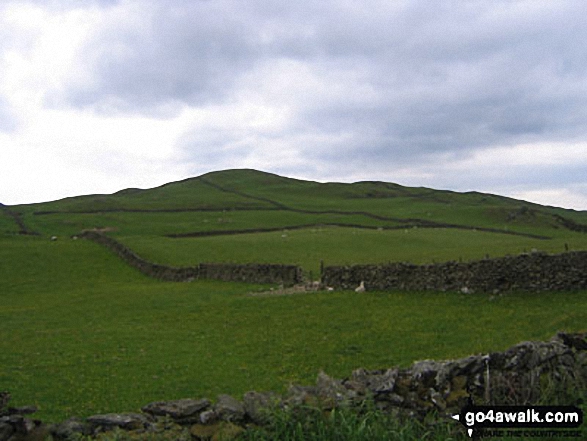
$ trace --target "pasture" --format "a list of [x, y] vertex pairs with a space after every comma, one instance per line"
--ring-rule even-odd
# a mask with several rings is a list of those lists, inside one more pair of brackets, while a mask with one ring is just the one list
[[[38, 418], [50, 421], [105, 412], [132, 411], [151, 401], [190, 397], [214, 398], [222, 392], [239, 396], [249, 390], [284, 392], [290, 383], [311, 384], [321, 369], [333, 377], [345, 377], [358, 367], [374, 369], [398, 365], [406, 366], [419, 359], [445, 359], [501, 350], [523, 340], [549, 339], [556, 331], [583, 331], [587, 322], [587, 293], [515, 293], [498, 296], [411, 292], [322, 292], [283, 296], [253, 296], [249, 293], [269, 290], [267, 286], [210, 281], [183, 283], [162, 282], [143, 276], [96, 243], [68, 238], [85, 228], [110, 227], [110, 234], [151, 262], [181, 266], [204, 262], [264, 262], [298, 264], [316, 279], [321, 259], [327, 264], [375, 263], [392, 261], [429, 262], [514, 254], [534, 248], [550, 252], [562, 252], [566, 248], [587, 249], [586, 233], [565, 229], [556, 223], [554, 214], [564, 214], [578, 224], [587, 223], [585, 214], [536, 206], [532, 215], [518, 208], [526, 203], [489, 196], [456, 194], [369, 183], [350, 188], [340, 184], [326, 186], [249, 173], [207, 177], [213, 184], [238, 189], [231, 192], [189, 181], [153, 190], [119, 192], [112, 196], [89, 196], [45, 204], [11, 207], [38, 236], [18, 235], [12, 219], [0, 214], [0, 390], [10, 390], [14, 405], [38, 404]], [[167, 234], [287, 227], [310, 224], [304, 229], [199, 237], [171, 238]], [[414, 219], [457, 223], [467, 228], [414, 228]], [[505, 231], [547, 236], [549, 240], [509, 234]], [[402, 213], [393, 210], [402, 205], [414, 205]], [[496, 232], [478, 230], [484, 227], [503, 230]], [[280, 184], [271, 193], [271, 182]]]

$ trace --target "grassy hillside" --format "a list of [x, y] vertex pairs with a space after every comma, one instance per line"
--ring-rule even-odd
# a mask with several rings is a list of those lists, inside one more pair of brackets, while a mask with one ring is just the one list
[[[501, 350], [522, 340], [550, 338], [557, 330], [583, 331], [587, 322], [587, 293], [510, 294], [501, 297], [467, 296], [457, 293], [371, 293], [360, 295], [353, 292], [310, 293], [293, 296], [250, 296], [251, 292], [267, 291], [268, 286], [202, 281], [187, 283], [160, 282], [144, 276], [95, 243], [68, 238], [86, 228], [102, 228], [148, 260], [173, 265], [190, 265], [200, 262], [266, 262], [298, 264], [316, 276], [321, 259], [327, 264], [400, 261], [423, 262], [479, 258], [538, 249], [555, 253], [570, 249], [587, 249], [587, 213], [542, 206], [491, 195], [457, 193], [383, 183], [327, 184], [296, 180], [250, 170], [217, 172], [148, 190], [127, 189], [112, 195], [84, 196], [40, 204], [0, 207], [0, 390], [11, 390], [15, 404], [38, 404], [41, 418], [56, 420], [75, 415], [134, 410], [150, 401], [188, 397], [214, 397], [221, 392], [239, 395], [250, 389], [283, 391], [290, 382], [311, 383], [320, 369], [342, 378], [358, 367], [376, 368], [408, 364], [417, 359], [462, 357], [473, 353]], [[14, 215], [38, 236], [23, 235]], [[189, 238], [189, 234], [205, 232], [217, 235]]]
[[251, 389], [284, 391], [290, 382], [311, 384], [320, 370], [342, 378], [358, 367], [375, 368], [408, 364], [417, 359], [461, 357], [473, 353], [501, 350], [522, 340], [550, 338], [558, 329], [579, 330], [587, 321], [587, 297], [584, 293], [520, 294], [491, 299], [486, 296], [467, 296], [455, 293], [371, 293], [337, 292], [278, 297], [251, 297], [246, 294], [266, 287], [207, 281], [188, 283], [162, 283], [143, 276], [122, 264], [101, 246], [85, 241], [50, 241], [35, 237], [7, 237], [0, 239], [0, 291], [2, 298], [0, 309], [0, 390], [11, 390], [15, 405], [35, 404], [40, 407], [39, 417], [56, 420], [70, 416], [136, 409], [153, 400], [208, 396], [213, 399], [219, 393], [241, 394]]
[[[554, 252], [587, 248], [587, 213], [542, 206], [499, 196], [476, 193], [459, 193], [421, 188], [410, 188], [384, 182], [362, 182], [351, 184], [302, 181], [253, 170], [230, 170], [213, 173], [147, 190], [129, 189], [110, 195], [84, 196], [46, 203], [10, 207], [14, 212], [18, 212], [28, 228], [48, 236], [70, 236], [89, 228], [102, 228], [152, 261], [174, 265], [192, 265], [201, 262], [275, 262], [299, 264], [308, 272], [315, 273], [322, 259], [328, 264], [404, 261], [423, 263], [447, 260], [470, 259], [519, 253], [533, 249]], [[191, 237], [205, 232], [228, 233], [233, 235], [209, 237]], [[10, 224], [10, 218], [4, 216], [4, 223]], [[275, 229], [292, 230], [277, 233]], [[172, 239], [168, 236], [188, 236]]]
[[[570, 231], [569, 226], [578, 224], [577, 229], [587, 230], [587, 213], [542, 206], [499, 196], [476, 193], [459, 193], [421, 188], [411, 188], [383, 182], [361, 182], [352, 184], [311, 182], [292, 179], [253, 170], [229, 170], [213, 173], [147, 190], [129, 189], [110, 195], [94, 195], [69, 198], [52, 202], [11, 207], [15, 211], [20, 212], [29, 226], [47, 234], [73, 234], [83, 228], [106, 226], [122, 229], [131, 234], [148, 232], [159, 235], [216, 229], [252, 228], [322, 223], [341, 223], [391, 227], [420, 225], [432, 227], [446, 225], [473, 228], [487, 228], [552, 237], [559, 237]], [[239, 224], [226, 225], [233, 221]]]

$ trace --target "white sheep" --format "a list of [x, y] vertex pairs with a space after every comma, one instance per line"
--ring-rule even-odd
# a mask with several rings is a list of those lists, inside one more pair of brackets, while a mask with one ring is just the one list
[[364, 281], [361, 281], [359, 286], [356, 289], [355, 287], [355, 292], [360, 293], [365, 292], [365, 290]]

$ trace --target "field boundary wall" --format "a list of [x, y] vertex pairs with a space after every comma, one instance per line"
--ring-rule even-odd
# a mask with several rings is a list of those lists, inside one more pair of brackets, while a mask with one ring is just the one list
[[52, 426], [28, 417], [38, 409], [34, 406], [15, 408], [6, 406], [12, 395], [7, 391], [0, 391], [0, 441], [12, 441], [18, 439], [43, 439], [49, 434], [57, 441], [76, 439], [97, 439], [104, 432], [119, 432], [158, 434], [164, 439], [191, 439], [216, 439], [226, 439], [224, 430], [229, 426], [235, 437], [251, 425], [271, 427], [273, 420], [270, 412], [280, 409], [307, 409], [309, 405], [324, 412], [337, 408], [362, 412], [368, 406], [395, 417], [415, 418], [424, 423], [436, 424], [459, 412], [470, 403], [481, 405], [520, 406], [536, 405], [552, 398], [554, 394], [565, 403], [572, 403], [574, 393], [584, 391], [587, 383], [587, 333], [574, 334], [559, 332], [548, 341], [524, 341], [502, 352], [478, 354], [463, 358], [443, 361], [427, 360], [417, 361], [407, 368], [392, 367], [378, 370], [357, 369], [344, 379], [333, 378], [321, 371], [318, 375], [315, 386], [292, 385], [286, 394], [250, 391], [240, 400], [225, 394], [219, 395], [215, 403], [206, 398], [188, 398], [147, 403], [139, 412], [99, 414], [82, 419], [74, 417]]
[[249, 264], [214, 263], [204, 263], [191, 267], [174, 267], [152, 263], [142, 258], [120, 242], [97, 231], [84, 231], [78, 237], [91, 240], [104, 246], [112, 251], [131, 266], [148, 276], [167, 281], [190, 281], [198, 279], [208, 279], [226, 281], [234, 281], [252, 283], [278, 283], [289, 286], [302, 282], [302, 269], [294, 265], [268, 264], [253, 263]]
[[587, 289], [587, 251], [575, 251], [558, 254], [548, 254], [540, 252], [525, 253], [517, 256], [510, 256], [466, 262], [451, 262], [423, 265], [404, 263], [392, 263], [381, 265], [328, 266], [323, 269], [321, 284], [338, 289], [356, 289], [362, 281], [366, 290], [394, 290], [417, 291], [432, 290], [437, 291], [486, 292], [495, 293], [509, 291], [563, 291]]

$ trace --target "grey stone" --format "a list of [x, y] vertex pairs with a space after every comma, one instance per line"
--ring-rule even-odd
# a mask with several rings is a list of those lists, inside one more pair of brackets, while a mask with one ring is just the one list
[[317, 394], [320, 398], [325, 399], [330, 399], [336, 402], [342, 401], [350, 397], [349, 390], [344, 387], [341, 380], [334, 379], [323, 372], [320, 372], [317, 377], [316, 388]]
[[399, 374], [399, 371], [396, 367], [391, 369], [387, 369], [381, 376], [377, 378], [376, 382], [372, 383], [373, 391], [378, 392], [389, 392], [393, 390]]
[[89, 435], [91, 432], [89, 425], [78, 418], [74, 417], [52, 427], [51, 429], [51, 433], [55, 438], [60, 439], [68, 439], [73, 437], [76, 435]]
[[280, 400], [278, 396], [271, 392], [267, 392], [261, 393], [253, 391], [248, 391], [243, 398], [243, 402], [246, 414], [254, 423], [261, 424], [265, 423], [268, 419], [268, 412], [279, 406]]
[[14, 414], [6, 417], [3, 417], [0, 423], [9, 424], [17, 435], [26, 435], [32, 432], [37, 426], [37, 422], [19, 415]]
[[245, 414], [245, 409], [243, 404], [234, 398], [228, 395], [224, 394], [218, 396], [218, 400], [214, 407], [214, 410], [220, 419], [224, 421], [234, 422], [243, 421]]
[[316, 387], [310, 386], [293, 385], [289, 387], [287, 397], [285, 404], [291, 406], [299, 406], [305, 404], [315, 404], [317, 392]]
[[201, 399], [197, 400], [187, 398], [189, 399], [182, 399], [170, 401], [163, 401], [150, 403], [142, 408], [143, 412], [159, 416], [169, 416], [176, 420], [188, 418], [196, 415], [210, 406], [210, 401], [206, 399]]
[[13, 429], [12, 425], [7, 422], [0, 422], [0, 441], [7, 441], [11, 437], [14, 432], [14, 427]]
[[38, 410], [36, 406], [22, 406], [24, 407], [11, 408], [13, 407], [8, 408], [7, 413], [11, 415], [26, 415], [35, 413]]
[[132, 413], [120, 414], [113, 413], [111, 414], [95, 415], [87, 418], [87, 420], [94, 428], [100, 428], [104, 430], [111, 430], [115, 428], [120, 428], [126, 430], [133, 430], [145, 428], [150, 423], [144, 415]]
[[207, 425], [215, 423], [218, 419], [218, 416], [214, 410], [207, 410], [202, 412], [199, 416], [199, 420], [201, 424]]

